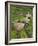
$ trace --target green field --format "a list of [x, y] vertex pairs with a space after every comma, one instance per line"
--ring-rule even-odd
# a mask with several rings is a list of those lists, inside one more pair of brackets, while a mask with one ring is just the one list
[[[33, 27], [32, 26], [32, 18], [33, 18], [32, 11], [33, 8], [31, 7], [19, 6], [14, 5], [10, 5], [10, 37], [11, 39], [22, 38], [31, 38], [32, 36]], [[16, 23], [19, 21], [19, 23], [22, 23], [23, 19], [26, 18], [26, 13], [27, 15], [29, 11], [29, 15], [30, 13], [32, 16], [30, 17], [30, 21], [28, 23], [27, 28], [26, 26], [22, 29], [19, 31], [17, 31], [14, 25]]]

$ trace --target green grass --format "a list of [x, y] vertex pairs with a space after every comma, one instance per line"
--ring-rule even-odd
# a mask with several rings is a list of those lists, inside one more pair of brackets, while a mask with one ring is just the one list
[[18, 32], [14, 30], [15, 31], [11, 31], [11, 36], [10, 37], [15, 39], [16, 38], [27, 38], [28, 36], [24, 30], [23, 30], [19, 32]]
[[[32, 20], [31, 18], [29, 24], [28, 22], [29, 26], [28, 24], [27, 28], [23, 28], [20, 32], [17, 32], [15, 29], [14, 24], [11, 23], [12, 22], [16, 23], [17, 21], [16, 20], [22, 21], [25, 17], [24, 17], [28, 12], [32, 15], [32, 9], [34, 8], [30, 7], [26, 7], [18, 6], [10, 5], [10, 20], [11, 25], [14, 25], [9, 28], [11, 28], [10, 33], [11, 40], [13, 37], [14, 39], [17, 38], [31, 38], [32, 36], [32, 28], [33, 30], [32, 25]], [[21, 14], [23, 15], [20, 15]], [[32, 16], [32, 17], [33, 17], [34, 16]]]

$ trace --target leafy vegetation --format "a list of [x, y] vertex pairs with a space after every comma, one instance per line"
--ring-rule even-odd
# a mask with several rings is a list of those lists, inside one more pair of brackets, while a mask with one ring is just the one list
[[32, 25], [32, 19], [33, 15], [30, 19], [30, 22], [29, 22], [27, 27], [25, 27], [20, 31], [16, 31], [15, 26], [14, 28], [14, 23], [18, 22], [18, 20], [20, 24], [21, 20], [22, 22], [25, 17], [26, 19], [26, 14], [29, 12], [32, 16], [32, 9], [34, 8], [30, 7], [20, 6], [13, 5], [10, 5], [10, 27], [11, 25], [10, 30], [10, 34], [11, 40], [13, 38], [17, 39], [15, 38], [31, 38], [32, 36], [32, 28], [33, 30]]

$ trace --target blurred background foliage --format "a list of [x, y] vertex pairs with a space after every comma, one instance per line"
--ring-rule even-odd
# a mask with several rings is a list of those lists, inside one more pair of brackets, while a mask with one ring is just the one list
[[[10, 37], [11, 39], [14, 38], [16, 39], [18, 35], [18, 38], [31, 38], [32, 36], [33, 27], [32, 26], [32, 19], [30, 17], [30, 21], [29, 24], [27, 28], [24, 28], [19, 32], [16, 31], [13, 23], [12, 22], [16, 23], [19, 19], [21, 21], [27, 16], [25, 16], [28, 12], [32, 15], [32, 9], [34, 8], [30, 7], [20, 6], [13, 5], [10, 5]], [[32, 17], [33, 17], [34, 16], [32, 16]]]

